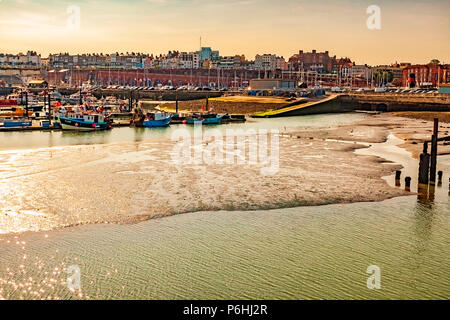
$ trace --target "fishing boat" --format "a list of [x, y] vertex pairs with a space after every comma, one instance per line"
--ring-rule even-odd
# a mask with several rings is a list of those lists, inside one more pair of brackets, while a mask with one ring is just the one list
[[89, 131], [94, 131], [107, 130], [111, 129], [111, 125], [105, 121], [104, 116], [99, 114], [86, 114], [82, 115], [77, 115], [70, 117], [59, 116], [59, 122], [63, 130]]
[[212, 113], [208, 113], [210, 114], [194, 114], [186, 120], [186, 124], [191, 124], [200, 123], [203, 125], [215, 125], [220, 124], [223, 116]]
[[148, 113], [146, 117], [146, 120], [144, 120], [143, 125], [145, 127], [165, 127], [169, 125], [172, 118], [172, 116], [162, 112], [159, 112], [155, 113]]

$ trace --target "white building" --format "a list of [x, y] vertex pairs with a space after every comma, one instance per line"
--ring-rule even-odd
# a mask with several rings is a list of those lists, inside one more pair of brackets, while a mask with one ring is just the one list
[[16, 55], [8, 54], [0, 54], [0, 65], [5, 66], [20, 67], [18, 66], [25, 67], [33, 67], [31, 66], [40, 67], [41, 65], [41, 56], [37, 54], [38, 53], [32, 51], [28, 51], [27, 54], [20, 53]]
[[178, 67], [182, 69], [198, 69], [200, 65], [200, 57], [198, 53], [196, 52], [187, 53], [185, 52], [181, 52], [178, 57], [179, 60]]
[[256, 55], [255, 58], [255, 68], [259, 70], [275, 70], [277, 66], [277, 59], [276, 55], [268, 54], [265, 54], [261, 55]]

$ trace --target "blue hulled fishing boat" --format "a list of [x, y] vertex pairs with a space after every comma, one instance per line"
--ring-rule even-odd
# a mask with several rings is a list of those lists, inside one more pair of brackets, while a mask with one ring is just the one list
[[104, 119], [103, 115], [95, 114], [90, 114], [88, 115], [77, 115], [73, 117], [69, 117], [59, 116], [59, 121], [61, 126], [63, 130], [89, 131], [107, 130], [111, 129], [111, 125]]
[[203, 125], [216, 125], [220, 124], [223, 116], [212, 113], [210, 114], [193, 114], [192, 117], [191, 117], [186, 120], [186, 124], [191, 124], [200, 123]]
[[172, 118], [172, 116], [164, 113], [148, 113], [143, 123], [143, 126], [148, 128], [155, 127], [165, 127], [169, 125]]

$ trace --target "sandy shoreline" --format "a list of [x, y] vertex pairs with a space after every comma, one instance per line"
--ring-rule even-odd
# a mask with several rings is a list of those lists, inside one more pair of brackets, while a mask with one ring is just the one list
[[[336, 127], [283, 132], [279, 139], [280, 155], [279, 171], [273, 176], [260, 175], [261, 165], [240, 164], [204, 165], [187, 164], [181, 165], [173, 163], [170, 153], [176, 143], [170, 140], [135, 143], [124, 142], [107, 145], [77, 146], [62, 147], [52, 151], [50, 160], [47, 151], [39, 151], [23, 154], [3, 154], [0, 164], [8, 163], [14, 157], [15, 164], [0, 181], [0, 204], [3, 208], [0, 214], [0, 233], [48, 230], [64, 227], [96, 223], [134, 223], [154, 218], [190, 212], [227, 210], [232, 211], [270, 209], [358, 202], [380, 201], [399, 196], [412, 194], [401, 189], [391, 187], [381, 178], [390, 175], [402, 166], [387, 163], [385, 158], [355, 154], [354, 149], [366, 148], [367, 144], [384, 142], [390, 133], [405, 139], [404, 148], [415, 154], [422, 146], [412, 143], [428, 136], [431, 123], [382, 114], [354, 124]], [[45, 176], [45, 188], [40, 187]]]
[[[400, 113], [388, 113], [374, 116], [368, 121], [359, 122], [359, 125], [375, 126], [387, 130], [399, 138], [403, 139], [404, 143], [399, 146], [410, 152], [415, 159], [419, 159], [419, 156], [423, 149], [423, 142], [431, 140], [433, 129], [433, 124], [432, 119], [436, 117], [440, 118], [439, 133], [439, 137], [448, 136], [450, 133], [450, 123], [447, 122], [447, 113], [430, 113], [408, 112], [402, 112]], [[438, 151], [438, 155], [443, 155], [450, 154], [450, 145], [446, 145], [444, 142], [439, 142]]]

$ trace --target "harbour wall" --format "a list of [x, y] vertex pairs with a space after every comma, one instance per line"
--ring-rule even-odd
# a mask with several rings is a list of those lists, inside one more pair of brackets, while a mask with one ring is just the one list
[[435, 93], [431, 94], [407, 94], [385, 93], [351, 93], [338, 96], [338, 101], [343, 109], [390, 112], [399, 111], [450, 111], [450, 94], [444, 94]]
[[[131, 94], [133, 95], [133, 99], [147, 99], [157, 101], [173, 101], [178, 100], [182, 101], [204, 99], [209, 98], [220, 97], [224, 93], [217, 91], [173, 91], [175, 90], [163, 91], [158, 90], [152, 91], [141, 91], [133, 91]], [[126, 99], [130, 97], [130, 90], [95, 90], [91, 93], [97, 98], [109, 96], [114, 96], [119, 98]]]
[[364, 93], [351, 93], [339, 95], [336, 100], [328, 101], [316, 104], [312, 106], [301, 108], [284, 113], [282, 116], [290, 116], [307, 115], [329, 113], [335, 113], [350, 112], [358, 110], [387, 112], [408, 111], [422, 111], [445, 112], [450, 112], [450, 94], [424, 94], [424, 95], [381, 93], [374, 93], [370, 94]]

